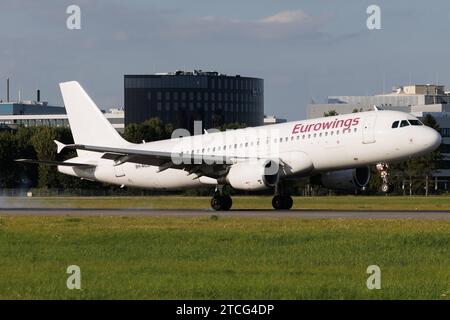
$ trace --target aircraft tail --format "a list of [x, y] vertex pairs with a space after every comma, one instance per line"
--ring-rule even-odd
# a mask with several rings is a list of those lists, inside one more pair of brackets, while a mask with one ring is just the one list
[[[86, 144], [96, 146], [104, 146], [117, 147], [129, 144], [120, 135], [102, 113], [78, 82], [74, 81], [60, 83], [60, 87], [73, 137], [76, 144]], [[78, 150], [77, 153], [87, 153], [91, 154], [91, 152]]]

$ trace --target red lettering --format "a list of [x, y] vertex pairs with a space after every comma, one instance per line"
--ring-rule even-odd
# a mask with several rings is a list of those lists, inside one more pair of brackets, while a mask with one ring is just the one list
[[333, 123], [334, 122], [328, 122], [321, 124], [323, 125], [323, 129], [330, 129]]
[[344, 126], [348, 129], [351, 127], [352, 123], [353, 120], [351, 119], [346, 119], [344, 123]]
[[302, 124], [296, 124], [293, 129], [292, 132], [292, 134], [297, 134], [299, 132], [301, 125]]

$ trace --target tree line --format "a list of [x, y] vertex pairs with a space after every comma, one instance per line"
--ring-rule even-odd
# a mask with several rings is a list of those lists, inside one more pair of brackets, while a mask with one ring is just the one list
[[[70, 129], [66, 127], [51, 127], [47, 126], [35, 127], [20, 126], [16, 128], [0, 127], [0, 189], [28, 189], [32, 188], [47, 189], [113, 189], [118, 187], [88, 181], [62, 174], [57, 171], [55, 166], [38, 165], [18, 163], [13, 160], [24, 158], [30, 159], [62, 161], [76, 156], [76, 151], [70, 150], [65, 150], [60, 154], [56, 154], [56, 146], [52, 140], [57, 140], [67, 144], [74, 143]], [[173, 128], [172, 124], [165, 124], [158, 118], [152, 118], [142, 123], [127, 125], [122, 135], [128, 142], [138, 143], [154, 141], [171, 138]], [[245, 127], [245, 124], [237, 123], [232, 123], [220, 127], [219, 130], [233, 129]]]

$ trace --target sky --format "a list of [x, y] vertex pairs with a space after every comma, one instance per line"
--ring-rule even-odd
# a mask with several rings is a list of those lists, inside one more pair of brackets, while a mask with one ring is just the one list
[[[35, 99], [37, 88], [41, 89], [41, 99], [55, 105], [62, 105], [58, 82], [78, 80], [97, 104], [104, 109], [123, 106], [123, 75], [199, 69], [217, 71], [221, 73], [263, 78], [265, 82], [265, 113], [292, 120], [305, 118], [307, 104], [312, 100], [318, 103], [325, 102], [328, 95], [368, 95], [391, 91], [393, 86], [414, 83], [439, 83], [450, 87], [450, 44], [449, 1], [440, 0], [421, 1], [309, 0], [156, 0], [152, 1], [84, 0], [0, 0], [0, 99], [6, 99], [6, 78], [11, 78], [11, 97], [17, 99], [19, 89], [23, 99]], [[69, 5], [79, 5], [81, 12], [81, 30], [69, 30], [65, 24], [70, 15], [65, 12]], [[381, 30], [367, 29], [367, 7], [373, 4], [380, 6]]]

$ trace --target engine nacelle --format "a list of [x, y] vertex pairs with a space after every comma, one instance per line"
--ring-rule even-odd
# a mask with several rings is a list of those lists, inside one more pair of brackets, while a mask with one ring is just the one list
[[241, 190], [263, 190], [276, 185], [279, 179], [279, 165], [275, 160], [258, 160], [254, 161], [237, 163], [231, 166], [226, 178], [226, 180], [233, 188]]
[[362, 167], [360, 168], [350, 169], [327, 172], [322, 174], [311, 177], [310, 180], [311, 184], [321, 185], [328, 189], [339, 190], [352, 191], [356, 189], [362, 189], [366, 187], [369, 182], [371, 176], [371, 172], [369, 167]]

